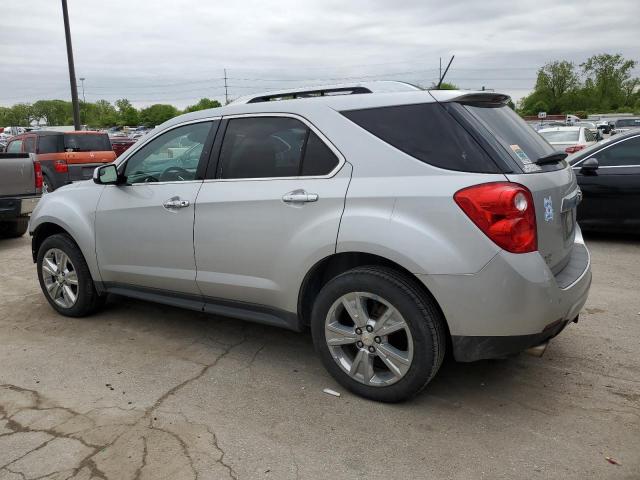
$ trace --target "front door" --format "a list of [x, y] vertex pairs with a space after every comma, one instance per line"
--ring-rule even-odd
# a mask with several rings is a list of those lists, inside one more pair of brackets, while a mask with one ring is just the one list
[[305, 273], [315, 262], [335, 252], [336, 239], [352, 166], [344, 162], [335, 148], [321, 138], [321, 134], [301, 119], [287, 116], [256, 116], [229, 119], [221, 149], [217, 172], [205, 181], [197, 199], [194, 240], [196, 260], [198, 268], [197, 283], [204, 296], [267, 306], [296, 313], [297, 289]]
[[141, 287], [191, 294], [199, 293], [195, 280], [196, 274], [193, 246], [194, 205], [202, 182], [198, 177], [198, 165], [208, 159], [208, 152], [203, 153], [205, 143], [209, 135], [214, 135], [218, 122], [207, 121], [179, 126], [161, 134], [136, 151], [118, 169], [126, 178], [126, 184], [106, 186], [98, 204], [96, 215], [96, 252], [102, 280], [110, 285]]

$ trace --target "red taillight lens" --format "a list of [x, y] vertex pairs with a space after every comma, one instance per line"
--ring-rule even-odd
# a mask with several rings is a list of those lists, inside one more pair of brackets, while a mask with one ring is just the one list
[[67, 173], [68, 171], [68, 165], [66, 161], [64, 160], [58, 160], [54, 162], [54, 170], [59, 173]]
[[492, 241], [505, 250], [514, 253], [524, 253], [537, 251], [537, 233], [535, 211], [531, 194], [527, 188], [519, 184], [504, 182], [497, 182], [477, 185], [460, 190], [454, 196], [454, 200], [467, 215]]
[[585, 145], [573, 145], [575, 146], [570, 146], [565, 149], [565, 153], [570, 154], [574, 153], [581, 150], [585, 148]]
[[36, 190], [37, 189], [42, 189], [43, 185], [43, 177], [41, 165], [38, 161], [34, 161], [34, 170], [35, 178], [34, 182]]

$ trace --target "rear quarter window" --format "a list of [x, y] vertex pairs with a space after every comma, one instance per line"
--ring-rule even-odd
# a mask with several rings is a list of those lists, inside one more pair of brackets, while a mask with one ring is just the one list
[[344, 116], [380, 139], [407, 154], [423, 162], [443, 169], [479, 173], [496, 173], [500, 171], [495, 163], [464, 128], [439, 104], [435, 103], [396, 106], [346, 111], [341, 112]]

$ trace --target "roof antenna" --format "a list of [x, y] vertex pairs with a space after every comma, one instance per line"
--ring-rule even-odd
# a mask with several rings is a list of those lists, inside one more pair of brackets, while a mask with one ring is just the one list
[[444, 72], [440, 78], [438, 83], [436, 87], [436, 89], [440, 89], [442, 83], [455, 57], [453, 54]]

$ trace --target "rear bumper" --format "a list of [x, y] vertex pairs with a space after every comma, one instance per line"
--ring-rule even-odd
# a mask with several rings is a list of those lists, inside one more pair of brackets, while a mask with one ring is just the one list
[[34, 197], [25, 197], [3, 198], [0, 199], [0, 220], [12, 220], [22, 216], [27, 216], [34, 210], [40, 198], [36, 196]]
[[526, 254], [511, 254], [503, 251], [494, 257], [480, 272], [470, 275], [423, 275], [419, 276], [435, 297], [443, 311], [452, 337], [454, 357], [460, 361], [471, 361], [488, 358], [494, 358], [517, 352], [540, 343], [558, 334], [568, 322], [575, 319], [586, 302], [592, 278], [589, 252], [583, 242], [581, 233], [577, 228], [575, 244], [569, 264], [563, 270], [554, 276], [538, 252]]

